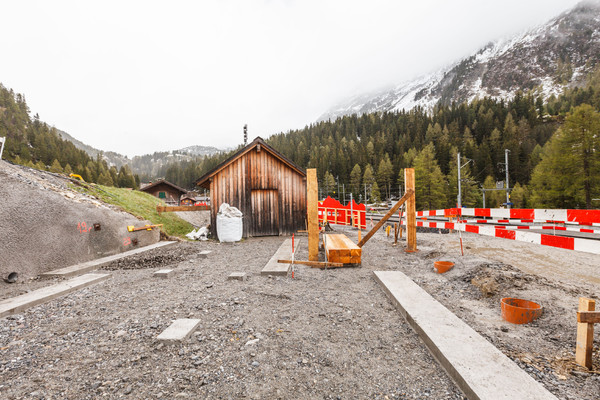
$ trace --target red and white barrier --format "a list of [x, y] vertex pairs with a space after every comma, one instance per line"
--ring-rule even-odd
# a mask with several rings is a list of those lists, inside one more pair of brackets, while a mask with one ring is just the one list
[[[463, 223], [445, 222], [427, 222], [417, 221], [417, 226], [424, 227], [444, 229], [451, 229], [475, 233], [483, 235], [526, 242], [566, 249], [586, 252], [596, 254], [600, 254], [600, 241], [591, 239], [587, 239], [559, 236], [529, 232], [525, 230], [515, 229], [507, 229], [507, 227], [481, 226], [467, 224]], [[400, 222], [405, 225], [405, 221]]]
[[514, 209], [492, 208], [451, 208], [449, 209], [421, 211], [417, 212], [417, 217], [429, 217], [436, 216], [440, 217], [461, 216], [484, 217], [501, 219], [506, 220], [519, 220], [523, 222], [565, 223], [594, 226], [600, 226], [600, 210], [583, 210], [561, 209]]

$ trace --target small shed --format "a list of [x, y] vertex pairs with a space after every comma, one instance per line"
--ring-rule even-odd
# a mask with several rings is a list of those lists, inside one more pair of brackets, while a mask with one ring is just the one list
[[197, 180], [196, 185], [210, 190], [211, 218], [211, 232], [216, 238], [216, 216], [221, 203], [227, 203], [239, 209], [243, 214], [243, 237], [282, 235], [289, 235], [301, 229], [306, 229], [306, 174], [304, 170], [265, 143], [262, 138], [258, 137], [255, 140]]
[[149, 184], [139, 189], [160, 199], [164, 200], [167, 205], [178, 206], [180, 205], [180, 197], [188, 192], [186, 190], [177, 186], [163, 179], [154, 182]]

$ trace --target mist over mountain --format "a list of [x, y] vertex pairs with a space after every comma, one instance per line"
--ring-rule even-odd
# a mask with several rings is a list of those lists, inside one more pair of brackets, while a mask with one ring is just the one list
[[157, 177], [163, 177], [169, 164], [176, 163], [183, 161], [192, 161], [199, 157], [211, 156], [223, 151], [217, 148], [209, 146], [195, 145], [176, 150], [160, 152], [138, 156], [130, 157], [115, 152], [99, 150], [80, 141], [63, 131], [57, 130], [58, 135], [63, 139], [69, 141], [75, 145], [78, 149], [83, 150], [93, 158], [95, 158], [100, 154], [109, 166], [114, 166], [118, 169], [125, 165], [129, 165], [133, 173], [137, 174], [146, 179], [153, 179]]
[[553, 95], [557, 96], [567, 87], [582, 86], [600, 59], [600, 2], [586, 1], [542, 25], [514, 37], [490, 43], [470, 56], [433, 73], [376, 93], [362, 94], [334, 107], [320, 117], [319, 121], [334, 119], [343, 115], [370, 113], [375, 112], [408, 110], [418, 106], [428, 109], [439, 103], [449, 105], [453, 102], [459, 103], [485, 97], [508, 99], [513, 98], [517, 91], [531, 92], [545, 100]]

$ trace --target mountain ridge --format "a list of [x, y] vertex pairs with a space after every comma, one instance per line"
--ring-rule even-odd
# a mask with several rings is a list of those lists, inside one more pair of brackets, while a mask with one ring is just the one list
[[509, 38], [493, 41], [476, 51], [471, 55], [429, 74], [399, 84], [373, 94], [366, 93], [355, 96], [337, 105], [319, 117], [317, 121], [324, 121], [345, 115], [407, 110], [419, 106], [430, 110], [440, 102], [445, 105], [486, 97], [510, 99], [519, 91], [529, 91], [545, 100], [553, 95], [557, 96], [567, 87], [584, 85], [587, 75], [600, 60], [600, 2], [584, 1], [545, 23]]

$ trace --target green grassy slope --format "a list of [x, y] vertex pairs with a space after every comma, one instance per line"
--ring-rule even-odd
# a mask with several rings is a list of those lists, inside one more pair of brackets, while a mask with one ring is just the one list
[[153, 224], [164, 224], [160, 229], [168, 235], [185, 238], [185, 234], [189, 233], [194, 229], [192, 225], [177, 216], [173, 213], [162, 213], [160, 216], [156, 210], [156, 206], [160, 201], [155, 197], [146, 193], [134, 190], [96, 185], [85, 184], [85, 186], [75, 186], [74, 188], [94, 196], [107, 203], [115, 205], [129, 213], [149, 221]]

